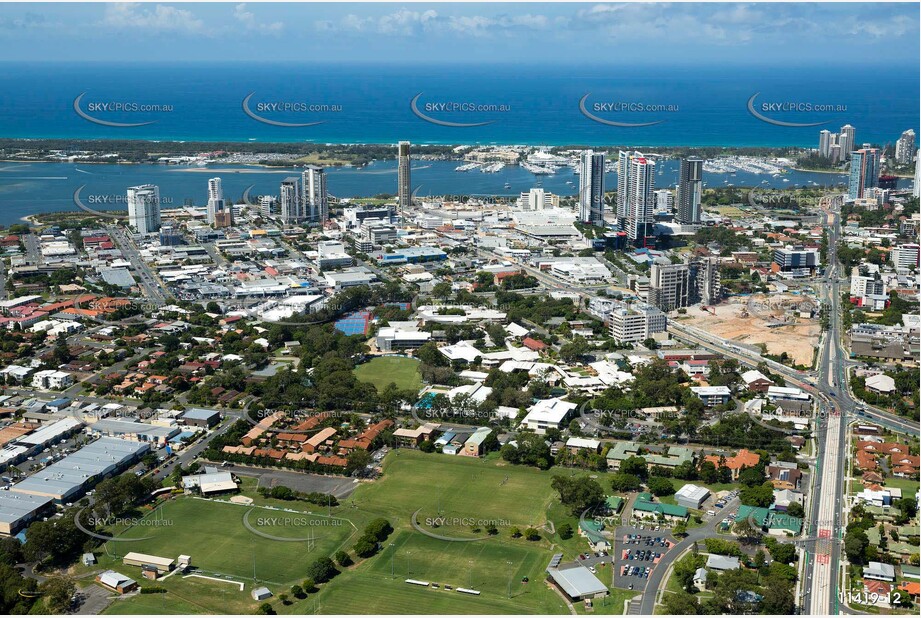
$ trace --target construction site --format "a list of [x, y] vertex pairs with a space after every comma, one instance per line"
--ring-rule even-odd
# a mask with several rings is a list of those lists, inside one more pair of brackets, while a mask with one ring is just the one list
[[766, 345], [767, 353], [780, 356], [785, 351], [797, 365], [811, 365], [821, 331], [818, 315], [819, 307], [814, 299], [802, 295], [774, 293], [733, 296], [717, 305], [709, 305], [689, 307], [687, 313], [673, 318], [690, 326], [704, 330], [716, 336], [750, 346]]

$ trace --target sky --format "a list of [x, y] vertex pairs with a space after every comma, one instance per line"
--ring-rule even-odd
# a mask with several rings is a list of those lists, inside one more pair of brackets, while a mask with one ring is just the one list
[[636, 64], [766, 64], [814, 62], [816, 66], [833, 63], [918, 65], [919, 51], [919, 3], [433, 3], [151, 3], [0, 3], [0, 61], [242, 62], [443, 63], [617, 64], [626, 61]]

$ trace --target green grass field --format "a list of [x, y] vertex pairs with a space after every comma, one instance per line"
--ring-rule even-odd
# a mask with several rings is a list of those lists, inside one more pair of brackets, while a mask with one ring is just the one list
[[[187, 498], [172, 499], [161, 510], [160, 517], [173, 521], [172, 527], [154, 529], [155, 538], [129, 543], [109, 543], [121, 556], [129, 550], [171, 556], [188, 553], [205, 574], [222, 573], [246, 584], [245, 591], [221, 583], [174, 576], [162, 582], [167, 594], [138, 596], [112, 604], [106, 614], [175, 613], [253, 613], [258, 604], [251, 601], [253, 552], [257, 554], [257, 578], [277, 595], [270, 602], [278, 614], [334, 613], [339, 614], [493, 614], [560, 614], [570, 612], [564, 600], [545, 583], [547, 563], [555, 552], [564, 552], [567, 560], [586, 548], [579, 536], [563, 541], [544, 526], [548, 523], [577, 525], [577, 519], [561, 506], [550, 484], [553, 474], [586, 474], [560, 469], [544, 472], [528, 467], [510, 465], [497, 458], [478, 459], [396, 450], [386, 457], [382, 479], [362, 484], [332, 514], [348, 518], [360, 531], [372, 518], [385, 517], [395, 528], [377, 555], [348, 568], [305, 599], [284, 604], [276, 597], [304, 579], [307, 565], [317, 557], [331, 555], [340, 548], [350, 551], [359, 535], [352, 527], [318, 528], [316, 547], [308, 554], [305, 542], [271, 541], [255, 535], [243, 526], [243, 516], [253, 508]], [[258, 504], [247, 520], [261, 532], [289, 538], [305, 536], [307, 526], [277, 525], [259, 518], [308, 516], [263, 508]], [[453, 542], [429, 537], [411, 527], [412, 514], [421, 509], [418, 520], [425, 530], [456, 538], [484, 537], [474, 542]], [[623, 613], [623, 599], [634, 593], [612, 589], [612, 596], [595, 613]], [[139, 569], [122, 566], [120, 559], [103, 555], [97, 568], [113, 568], [139, 580]], [[531, 525], [540, 531], [539, 541], [511, 537], [512, 526], [523, 530]], [[474, 533], [470, 521], [496, 522], [498, 534]], [[434, 526], [424, 520], [438, 516], [464, 518], [463, 524]], [[443, 589], [444, 584], [480, 590], [478, 597]], [[440, 589], [425, 588], [404, 583], [409, 578], [439, 583]], [[297, 502], [278, 506], [326, 513], [324, 509]], [[124, 537], [151, 535], [151, 530], [138, 528], [124, 533]], [[600, 473], [598, 481], [609, 488], [608, 475]]]
[[[387, 518], [396, 529], [378, 555], [343, 573], [323, 587], [316, 600], [326, 613], [454, 613], [458, 614], [497, 613], [566, 613], [567, 609], [561, 598], [545, 584], [545, 568], [559, 539], [542, 529], [539, 542], [511, 538], [510, 528], [543, 527], [554, 504], [555, 491], [549, 486], [552, 474], [532, 468], [511, 466], [497, 459], [487, 460], [426, 454], [401, 449], [390, 454], [384, 462], [384, 476], [380, 481], [359, 487], [344, 507], [351, 506]], [[497, 535], [473, 542], [453, 542], [430, 538], [411, 528], [411, 515], [420, 508], [419, 523], [438, 534], [460, 538], [471, 537], [470, 526], [441, 526], [436, 529], [424, 524], [427, 517], [444, 516], [499, 522]], [[409, 578], [481, 590], [481, 596], [470, 596], [442, 589], [423, 588], [404, 583]], [[310, 599], [278, 611], [298, 613], [309, 604]]]
[[[259, 604], [252, 600], [250, 593], [253, 584], [248, 581], [244, 591], [240, 591], [238, 586], [222, 585], [210, 581], [197, 578], [186, 578], [176, 575], [154, 584], [167, 589], [167, 593], [138, 595], [112, 603], [102, 613], [108, 615], [141, 615], [216, 614], [226, 613], [237, 614], [255, 613]], [[111, 568], [132, 577], [139, 577], [139, 569], [122, 566], [120, 562]], [[137, 579], [142, 587], [148, 583], [144, 580]]]
[[355, 368], [354, 372], [358, 380], [373, 384], [380, 393], [392, 382], [396, 384], [397, 388], [403, 390], [413, 390], [417, 391], [423, 386], [419, 370], [419, 361], [409, 358], [393, 356], [391, 357], [377, 357]]
[[[120, 539], [147, 538], [133, 542], [109, 543], [109, 551], [122, 556], [131, 551], [170, 557], [186, 554], [192, 556], [192, 565], [209, 574], [214, 573], [252, 580], [255, 566], [256, 578], [264, 582], [289, 585], [301, 580], [307, 564], [316, 557], [327, 556], [339, 549], [356, 531], [347, 521], [314, 515], [234, 505], [191, 498], [179, 498], [168, 502], [160, 509], [159, 517], [171, 523], [163, 526], [138, 526], [120, 535]], [[252, 529], [247, 528], [244, 517]]]

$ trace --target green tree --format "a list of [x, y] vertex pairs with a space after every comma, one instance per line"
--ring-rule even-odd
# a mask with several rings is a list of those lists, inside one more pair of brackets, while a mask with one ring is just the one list
[[613, 476], [611, 481], [612, 489], [616, 492], [624, 492], [635, 491], [641, 488], [642, 483], [639, 477], [631, 474], [618, 473]]
[[389, 521], [383, 518], [376, 518], [369, 523], [365, 528], [365, 534], [375, 538], [378, 541], [383, 541], [393, 532], [393, 528]]
[[566, 540], [572, 538], [574, 533], [573, 528], [569, 523], [563, 523], [557, 530], [559, 535], [561, 539]]
[[559, 493], [562, 504], [569, 507], [572, 515], [579, 515], [587, 509], [599, 506], [604, 503], [605, 497], [604, 491], [598, 482], [593, 479], [585, 477], [572, 478], [554, 475], [551, 481], [551, 487]]
[[316, 560], [308, 567], [307, 572], [308, 577], [317, 583], [324, 583], [330, 580], [339, 573], [335, 566], [333, 560], [328, 557], [323, 557]]
[[637, 456], [632, 456], [625, 459], [621, 464], [619, 468], [619, 472], [625, 474], [632, 474], [644, 480], [647, 476], [647, 463], [645, 459]]
[[69, 577], [65, 575], [51, 577], [41, 584], [40, 591], [44, 594], [45, 606], [48, 611], [53, 614], [61, 614], [66, 612], [72, 605], [72, 599], [77, 589], [73, 580]]
[[667, 496], [672, 495], [676, 492], [673, 485], [667, 478], [659, 477], [650, 477], [647, 482], [647, 486], [650, 492], [657, 496]]
[[845, 553], [849, 562], [858, 565], [865, 565], [867, 561], [866, 558], [866, 552], [869, 545], [869, 540], [865, 532], [859, 529], [852, 529], [845, 532], [844, 545]]

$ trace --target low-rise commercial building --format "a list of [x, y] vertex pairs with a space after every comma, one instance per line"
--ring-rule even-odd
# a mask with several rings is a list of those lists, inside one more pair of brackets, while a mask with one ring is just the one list
[[91, 443], [65, 458], [46, 467], [13, 486], [10, 491], [19, 493], [51, 498], [58, 503], [65, 503], [73, 500], [102, 480], [119, 472], [149, 451], [149, 444], [115, 438], [102, 438]]
[[13, 536], [44, 513], [53, 510], [52, 501], [50, 497], [32, 495], [9, 491], [0, 491], [0, 536]]

